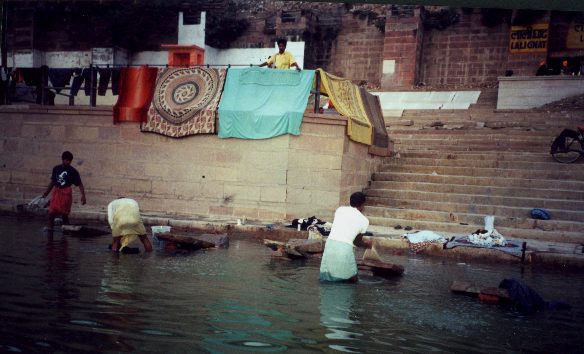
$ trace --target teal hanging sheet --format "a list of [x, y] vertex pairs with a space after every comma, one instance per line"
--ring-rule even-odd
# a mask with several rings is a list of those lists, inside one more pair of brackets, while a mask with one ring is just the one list
[[314, 76], [314, 70], [294, 70], [264, 69], [256, 67], [248, 68], [232, 68], [228, 70], [225, 84], [218, 111], [219, 115], [219, 127], [218, 134], [219, 138], [266, 139], [285, 134], [299, 135], [301, 122], [308, 102], [308, 97], [313, 84]]

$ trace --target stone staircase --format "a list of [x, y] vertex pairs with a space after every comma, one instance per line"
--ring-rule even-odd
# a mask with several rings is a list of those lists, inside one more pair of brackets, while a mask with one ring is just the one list
[[[395, 230], [395, 226], [410, 226], [414, 229], [435, 231], [440, 233], [465, 235], [484, 227], [484, 215], [494, 215], [496, 229], [506, 237], [548, 241], [584, 243], [584, 160], [574, 164], [561, 164], [554, 161], [549, 153], [550, 142], [561, 130], [584, 122], [584, 111], [564, 111], [538, 110], [498, 111], [486, 102], [479, 102], [468, 110], [407, 110], [398, 118], [385, 117], [389, 134], [394, 143], [395, 156], [388, 158], [378, 173], [373, 174], [370, 187], [366, 189], [368, 204], [365, 210], [374, 231]], [[529, 212], [534, 208], [546, 208], [553, 217], [547, 221], [531, 219]]]

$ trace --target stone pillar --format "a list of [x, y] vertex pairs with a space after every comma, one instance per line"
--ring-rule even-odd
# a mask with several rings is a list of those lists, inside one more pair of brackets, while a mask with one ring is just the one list
[[420, 8], [404, 7], [393, 7], [388, 9], [386, 19], [385, 34], [381, 80], [381, 89], [387, 90], [412, 89], [415, 85], [418, 74], [423, 38], [423, 26], [420, 16]]

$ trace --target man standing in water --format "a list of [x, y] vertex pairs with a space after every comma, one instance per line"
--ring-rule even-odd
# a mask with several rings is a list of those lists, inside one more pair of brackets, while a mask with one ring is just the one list
[[70, 221], [68, 217], [70, 213], [72, 204], [72, 185], [78, 186], [81, 193], [81, 204], [86, 205], [86, 198], [84, 188], [79, 173], [71, 164], [74, 155], [68, 151], [62, 152], [62, 164], [55, 166], [52, 171], [51, 180], [43, 196], [47, 197], [49, 193], [53, 190], [49, 206], [49, 220], [48, 227], [51, 232], [54, 227], [54, 220], [56, 216], [61, 215], [64, 225], [68, 225]]
[[357, 266], [353, 249], [354, 245], [365, 248], [369, 246], [364, 243], [362, 238], [369, 225], [369, 221], [362, 213], [366, 198], [364, 194], [360, 192], [356, 192], [351, 195], [350, 200], [350, 206], [341, 206], [336, 210], [331, 231], [326, 242], [320, 268], [320, 281], [342, 281], [355, 282], [358, 280], [357, 271]]
[[271, 67], [275, 67], [277, 69], [289, 69], [294, 66], [299, 72], [301, 69], [298, 65], [292, 53], [286, 50], [287, 40], [285, 39], [278, 39], [277, 43], [279, 51], [275, 54], [268, 58], [268, 60], [258, 66], [262, 67], [267, 66]]
[[152, 252], [152, 245], [146, 234], [145, 226], [142, 221], [138, 204], [134, 199], [126, 198], [118, 198], [108, 204], [108, 222], [112, 230], [113, 239], [111, 248], [113, 252], [117, 252], [121, 251], [129, 244], [136, 239], [139, 238], [143, 245], [146, 252]]

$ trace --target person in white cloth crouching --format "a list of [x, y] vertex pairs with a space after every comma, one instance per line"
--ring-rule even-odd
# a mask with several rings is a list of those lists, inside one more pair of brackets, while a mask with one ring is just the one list
[[320, 281], [333, 281], [358, 282], [357, 272], [358, 272], [354, 251], [354, 246], [366, 248], [370, 246], [363, 241], [363, 234], [366, 232], [369, 225], [369, 221], [362, 213], [366, 198], [364, 194], [360, 192], [356, 192], [351, 195], [350, 200], [350, 206], [342, 206], [337, 209], [335, 213], [331, 231], [326, 242], [320, 268]]

